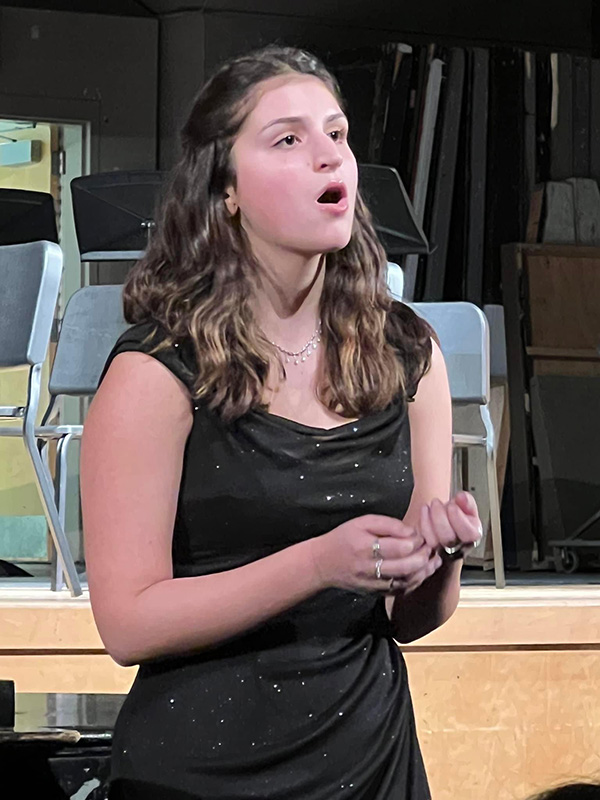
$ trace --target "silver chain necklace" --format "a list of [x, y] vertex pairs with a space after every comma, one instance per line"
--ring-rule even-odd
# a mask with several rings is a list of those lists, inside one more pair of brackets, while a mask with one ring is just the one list
[[278, 349], [281, 353], [285, 355], [285, 363], [292, 363], [296, 365], [305, 361], [317, 347], [321, 340], [321, 334], [322, 326], [320, 321], [319, 324], [310, 339], [302, 349], [296, 352], [286, 350], [274, 342], [269, 340], [272, 345]]

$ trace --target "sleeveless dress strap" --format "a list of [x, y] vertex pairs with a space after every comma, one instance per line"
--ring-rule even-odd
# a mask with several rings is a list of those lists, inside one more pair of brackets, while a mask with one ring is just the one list
[[153, 322], [147, 322], [134, 325], [124, 332], [116, 342], [107, 359], [101, 375], [99, 383], [103, 380], [112, 362], [117, 355], [126, 352], [142, 352], [158, 360], [172, 372], [192, 393], [195, 377], [188, 353], [186, 358], [183, 345], [165, 345], [166, 334], [158, 324]]

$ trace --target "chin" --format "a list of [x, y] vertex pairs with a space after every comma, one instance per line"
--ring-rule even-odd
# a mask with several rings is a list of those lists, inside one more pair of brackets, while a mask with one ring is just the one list
[[322, 253], [330, 253], [339, 251], [345, 248], [349, 243], [351, 238], [351, 234], [349, 231], [348, 233], [335, 236], [330, 236], [324, 239], [318, 244], [316, 244], [316, 251]]
[[345, 238], [322, 249], [322, 253], [331, 253], [338, 252], [344, 249], [349, 244], [351, 237], [349, 236]]

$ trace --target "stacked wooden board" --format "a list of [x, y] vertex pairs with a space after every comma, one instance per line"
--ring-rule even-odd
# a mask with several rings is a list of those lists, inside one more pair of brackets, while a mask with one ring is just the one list
[[[511, 458], [516, 539], [520, 567], [531, 568], [534, 551], [541, 558], [548, 554], [547, 542], [559, 534], [568, 535], [571, 524], [578, 516], [571, 513], [574, 508], [587, 512], [595, 500], [600, 501], [600, 477], [592, 468], [585, 479], [581, 481], [581, 465], [592, 461], [600, 436], [598, 422], [600, 415], [590, 413], [590, 392], [596, 392], [600, 371], [600, 249], [575, 245], [517, 244], [503, 247], [503, 283], [507, 330], [507, 346], [511, 423]], [[581, 441], [589, 444], [564, 457], [573, 441], [573, 425], [586, 433]], [[572, 479], [577, 486], [570, 492], [562, 492], [562, 508], [557, 505], [557, 487]], [[589, 501], [582, 501], [582, 495], [589, 495]]]

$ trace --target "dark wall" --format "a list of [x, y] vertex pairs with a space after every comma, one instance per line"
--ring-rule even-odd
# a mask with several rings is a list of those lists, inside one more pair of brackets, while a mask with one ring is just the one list
[[161, 49], [159, 95], [159, 147], [161, 168], [169, 169], [177, 155], [179, 130], [195, 94], [206, 77], [222, 62], [229, 57], [272, 42], [302, 47], [313, 51], [327, 62], [330, 55], [384, 41], [389, 37], [379, 31], [365, 31], [353, 26], [342, 27], [338, 24], [323, 22], [303, 17], [230, 13], [204, 13], [195, 11], [166, 17], [161, 20]]
[[[508, 43], [526, 48], [554, 49], [590, 53], [592, 48], [592, 0], [525, 0], [486, 0], [431, 0], [423, 2], [400, 3], [380, 0], [349, 0], [342, 6], [332, 0], [309, 0], [301, 6], [302, 16], [292, 14], [290, 5], [286, 4], [286, 14], [272, 13], [282, 8], [282, 3], [269, 0], [235, 0], [235, 9], [260, 9], [262, 13], [218, 11], [191, 11], [163, 16], [161, 20], [161, 49], [159, 95], [159, 142], [161, 167], [170, 168], [177, 154], [178, 131], [195, 93], [207, 75], [221, 62], [230, 56], [273, 41], [300, 46], [314, 51], [326, 61], [340, 52], [389, 41], [456, 43]], [[148, 4], [158, 11], [169, 11], [177, 6], [176, 0], [153, 0]], [[233, 4], [226, 0], [214, 0], [206, 5], [225, 9]]]
[[285, 15], [292, 18], [304, 17], [319, 23], [327, 21], [342, 27], [350, 25], [387, 31], [402, 31], [406, 33], [423, 33], [432, 37], [449, 36], [490, 43], [497, 42], [507, 45], [522, 44], [527, 46], [537, 44], [560, 49], [590, 50], [590, 17], [594, 0], [474, 0], [374, 0], [305, 0], [298, 4], [281, 0], [8, 0], [11, 6], [52, 9], [131, 16], [155, 14], [162, 17], [184, 11], [231, 12], [270, 16]]
[[161, 21], [160, 78], [159, 83], [159, 142], [160, 164], [161, 168], [170, 168], [177, 155], [179, 130], [194, 96], [206, 77], [217, 65], [230, 56], [276, 40], [306, 47], [314, 47], [316, 42], [325, 47], [337, 40], [343, 39], [350, 46], [362, 38], [357, 31], [319, 24], [313, 20], [279, 16], [267, 16], [247, 14], [205, 13], [194, 11], [164, 17]]
[[169, 168], [175, 160], [177, 151], [179, 131], [185, 117], [186, 111], [198, 89], [204, 81], [205, 69], [205, 15], [197, 12], [184, 13], [164, 17], [161, 21], [160, 46], [159, 108], [159, 163], [161, 168]]
[[[160, 16], [160, 75], [158, 71], [159, 19], [0, 7], [0, 94], [46, 99], [48, 107], [70, 99], [89, 103], [90, 115], [99, 123], [95, 169], [154, 167], [158, 142], [159, 164], [168, 168], [175, 160], [179, 128], [194, 95], [208, 72], [229, 55], [275, 40], [312, 49], [327, 60], [327, 55], [389, 40], [500, 43], [588, 52], [592, 49], [592, 0], [439, 0], [395, 2], [388, 0], [347, 0], [342, 6], [335, 0], [306, 0], [299, 6], [274, 0], [186, 0], [185, 7], [199, 9], [172, 14], [182, 3], [177, 0], [147, 0], [143, 5]], [[100, 7], [97, 0], [81, 0], [77, 7], [89, 12]], [[114, 14], [118, 4], [100, 6]], [[142, 7], [132, 1], [120, 9]], [[157, 84], [159, 113], [157, 121]]]
[[[291, 18], [308, 18], [315, 22], [329, 22], [342, 27], [352, 25], [361, 29], [422, 34], [435, 38], [448, 37], [476, 42], [531, 46], [537, 45], [561, 49], [572, 49], [589, 51], [591, 44], [590, 22], [594, 0], [485, 0], [412, 0], [403, 2], [387, 0], [345, 0], [343, 4], [335, 0], [305, 0], [300, 4], [283, 3], [277, 0], [186, 0], [186, 8], [201, 7], [205, 10], [223, 12], [242, 12], [264, 16], [283, 14]], [[176, 0], [146, 0], [148, 5], [159, 12], [172, 11], [181, 3]]]
[[10, 7], [50, 10], [58, 10], [81, 13], [108, 14], [122, 16], [141, 16], [150, 17], [154, 14], [147, 8], [134, 0], [9, 0]]
[[94, 121], [93, 168], [100, 171], [119, 169], [154, 168], [156, 164], [158, 37], [158, 20], [149, 18], [133, 18], [51, 11], [0, 8], [0, 90], [4, 105], [0, 101], [0, 117], [21, 108], [24, 117], [35, 114], [27, 108], [74, 109], [75, 119], [86, 118]]

